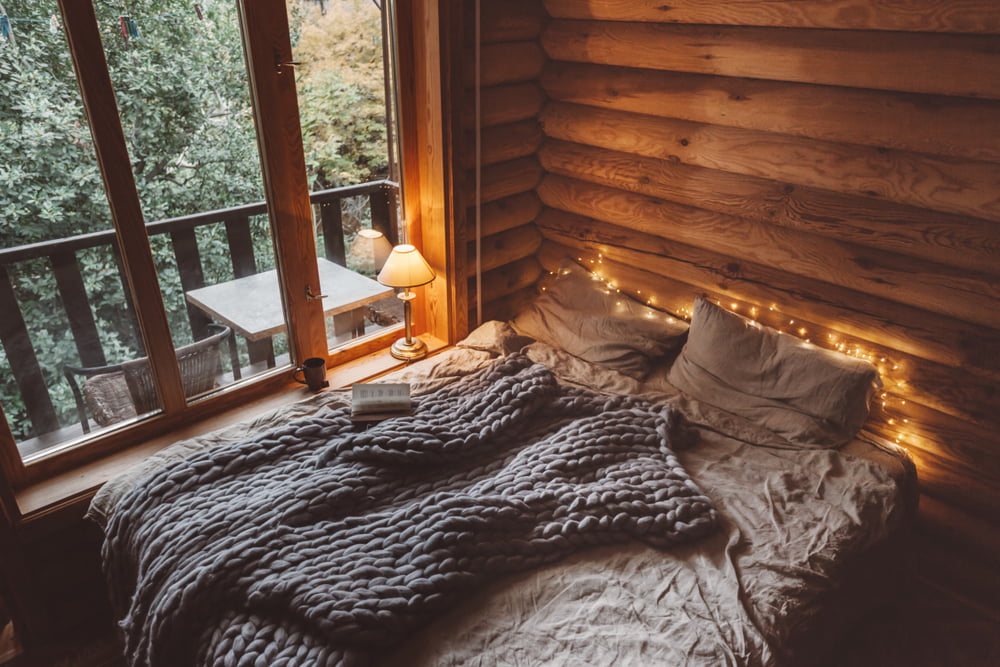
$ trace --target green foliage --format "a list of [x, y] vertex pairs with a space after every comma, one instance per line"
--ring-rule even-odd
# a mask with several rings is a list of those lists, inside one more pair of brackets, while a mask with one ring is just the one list
[[[125, 41], [119, 29], [122, 3], [96, 0], [95, 7], [144, 219], [154, 221], [263, 200], [262, 182], [235, 2], [203, 0], [204, 20], [199, 20], [188, 0], [132, 0], [127, 6], [142, 36]], [[56, 0], [6, 0], [4, 6], [13, 21], [16, 44], [0, 43], [0, 249], [110, 229], [112, 220], [63, 30], [51, 30], [47, 18], [59, 13]], [[382, 178], [387, 170], [379, 14], [366, 0], [327, 1], [323, 15], [311, 1], [295, 0], [290, 17], [297, 58], [309, 60], [300, 72], [300, 105], [310, 182], [315, 189]], [[37, 260], [9, 267], [13, 286], [61, 423], [71, 424], [77, 419], [61, 366], [81, 363], [49, 264]], [[88, 296], [108, 363], [136, 357], [142, 348], [127, 309], [121, 279], [110, 246], [77, 252]], [[173, 337], [178, 346], [192, 340], [185, 301], [168, 235], [152, 236], [151, 243]], [[199, 228], [197, 235], [206, 283], [233, 278], [224, 224]], [[18, 439], [33, 436], [9, 363], [0, 348], [0, 401]], [[273, 268], [274, 260], [265, 215], [250, 222], [258, 270]]]
[[300, 115], [307, 166], [312, 189], [317, 190], [387, 178], [388, 160], [380, 11], [370, 0], [340, 0], [319, 5], [300, 3], [295, 15], [302, 21], [300, 35], [294, 47], [295, 57], [303, 63], [298, 69]]

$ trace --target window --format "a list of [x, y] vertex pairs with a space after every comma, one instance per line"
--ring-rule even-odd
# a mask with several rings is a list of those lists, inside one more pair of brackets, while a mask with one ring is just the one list
[[[107, 203], [87, 218], [103, 222], [104, 228], [81, 236], [69, 220], [67, 229], [47, 225], [41, 244], [10, 243], [5, 230], [0, 249], [0, 309], [20, 315], [0, 323], [9, 375], [23, 405], [4, 404], [8, 429], [0, 418], [0, 455], [6, 476], [17, 485], [59, 468], [53, 459], [80, 460], [80, 451], [97, 452], [134, 440], [144, 424], [153, 430], [210, 411], [215, 398], [197, 399], [206, 389], [193, 381], [182, 354], [210, 339], [209, 364], [228, 383], [292, 359], [325, 355], [369, 330], [350, 309], [325, 319], [316, 255], [346, 263], [351, 243], [333, 235], [352, 213], [355, 226], [380, 228], [394, 235], [397, 175], [390, 173], [374, 186], [352, 185], [348, 192], [311, 192], [303, 162], [323, 159], [321, 143], [304, 148], [295, 138], [299, 133], [295, 62], [300, 54], [292, 52], [285, 4], [242, 2], [239, 13], [224, 14], [229, 4], [129, 3], [130, 16], [105, 16], [88, 4], [37, 0], [16, 6], [37, 12], [27, 18], [49, 17], [44, 43], [65, 67], [71, 58], [80, 87], [72, 101], [51, 100], [50, 111], [63, 113], [61, 137], [45, 137], [100, 166], [103, 181], [78, 184], [105, 190]], [[172, 72], [170, 54], [180, 48], [177, 32], [203, 28], [214, 40], [199, 56], [209, 69], [241, 70], [238, 45], [224, 41], [242, 33], [248, 76], [253, 106], [262, 180], [243, 168], [197, 194], [184, 190], [184, 183], [222, 142], [236, 154], [257, 155], [245, 145], [249, 136], [226, 123], [251, 109], [239, 105], [239, 95], [223, 94], [233, 81], [212, 70], [209, 85], [194, 90], [190, 72]], [[283, 338], [240, 333], [196, 293], [199, 289], [260, 273], [272, 265], [284, 304]], [[135, 374], [148, 380], [151, 402], [137, 408], [135, 417], [83, 436], [74, 393], [63, 366], [92, 369], [126, 359], [141, 367], [114, 369], [124, 376], [105, 383], [134, 393]], [[188, 104], [217, 124], [189, 130], [162, 120]], [[190, 131], [206, 132], [196, 143], [177, 142], [165, 161], [153, 164], [150, 149]], [[45, 274], [49, 276], [33, 287], [58, 307], [38, 302], [39, 313], [24, 316], [28, 283]], [[155, 208], [171, 190], [189, 207], [179, 217]], [[176, 100], [157, 117], [145, 99], [153, 88]], [[139, 52], [143, 38], [152, 47], [156, 21], [166, 24], [170, 33], [153, 54]], [[420, 224], [425, 205], [417, 195], [406, 207], [419, 235], [430, 228]], [[202, 261], [197, 249], [209, 245], [225, 248], [221, 266]], [[42, 214], [53, 218], [72, 208], [50, 194]], [[268, 204], [235, 205], [225, 196], [250, 197], [259, 190]], [[115, 400], [113, 391], [107, 396], [91, 392], [83, 399], [89, 415], [95, 402]], [[0, 104], [0, 129], [11, 131], [14, 114]], [[68, 354], [39, 353], [42, 338]], [[15, 40], [24, 25], [8, 4]], [[374, 327], [380, 339], [391, 340], [391, 320], [388, 329]], [[0, 59], [25, 45], [7, 43]], [[346, 195], [356, 198], [353, 209], [340, 203]], [[154, 426], [138, 418], [148, 412], [156, 417]], [[435, 308], [436, 318], [447, 318], [448, 308]], [[0, 178], [12, 178], [11, 172], [0, 163]], [[105, 298], [95, 305], [92, 295], [96, 288]], [[424, 241], [426, 255], [441, 254]], [[268, 228], [273, 235], [273, 252], [265, 237]], [[78, 386], [93, 377], [78, 373]], [[202, 200], [217, 208], [197, 210]], [[71, 199], [72, 187], [56, 193]], [[444, 277], [449, 263], [437, 261]], [[54, 243], [57, 253], [41, 252]]]

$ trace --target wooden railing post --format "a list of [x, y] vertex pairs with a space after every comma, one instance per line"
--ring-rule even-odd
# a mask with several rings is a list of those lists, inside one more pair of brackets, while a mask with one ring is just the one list
[[[253, 249], [253, 242], [249, 224], [249, 214], [237, 217], [229, 218], [225, 221], [227, 240], [230, 252], [230, 256], [235, 278], [240, 278], [257, 273], [257, 267]], [[250, 365], [265, 363], [268, 368], [275, 366], [274, 352], [272, 339], [268, 338], [260, 341], [247, 341], [247, 346]], [[234, 354], [232, 363], [233, 367], [234, 379], [238, 379], [242, 376], [239, 366], [238, 356]], [[235, 331], [232, 340], [235, 341]]]
[[333, 201], [324, 201], [319, 204], [321, 227], [323, 231], [325, 256], [329, 260], [342, 266], [346, 265], [346, 252], [342, 219], [341, 198]]
[[[203, 270], [194, 227], [184, 229], [172, 231], [170, 235], [174, 254], [177, 264], [182, 288], [185, 292], [205, 286]], [[193, 340], [199, 340], [209, 335], [208, 325], [211, 321], [207, 314], [188, 302], [187, 307], [188, 318], [191, 329]]]
[[78, 260], [75, 252], [69, 250], [53, 253], [50, 258], [63, 306], [67, 314], [74, 341], [82, 366], [103, 366], [107, 363], [83, 280]]
[[383, 233], [393, 247], [398, 243], [397, 228], [394, 219], [395, 206], [393, 205], [395, 190], [386, 183], [369, 195], [369, 202], [371, 214], [372, 228]]
[[53, 431], [59, 428], [58, 420], [36, 355], [32, 344], [6, 268], [0, 264], [0, 313], [5, 314], [0, 320], [0, 340], [3, 344], [10, 367], [20, 391], [33, 431], [37, 435]]

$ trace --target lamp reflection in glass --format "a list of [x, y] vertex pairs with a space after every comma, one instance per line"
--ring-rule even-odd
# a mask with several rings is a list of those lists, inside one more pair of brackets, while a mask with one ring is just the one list
[[360, 229], [351, 244], [348, 259], [348, 266], [353, 265], [370, 275], [377, 273], [382, 269], [390, 253], [392, 248], [387, 238], [378, 229]]
[[404, 303], [404, 317], [405, 337], [396, 341], [391, 348], [391, 353], [394, 358], [410, 361], [424, 357], [428, 351], [425, 343], [418, 338], [413, 337], [411, 332], [412, 322], [411, 302], [417, 296], [410, 289], [431, 282], [435, 277], [434, 271], [413, 245], [403, 244], [394, 247], [377, 277], [378, 282], [398, 290], [397, 297]]

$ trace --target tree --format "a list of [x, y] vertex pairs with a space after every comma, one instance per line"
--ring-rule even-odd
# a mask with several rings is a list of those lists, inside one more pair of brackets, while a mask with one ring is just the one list
[[[147, 222], [263, 200], [262, 182], [235, 2], [206, 0], [197, 7], [186, 0], [131, 0], [126, 4], [97, 0], [95, 8], [141, 204]], [[0, 247], [7, 248], [111, 228], [108, 205], [63, 31], [58, 25], [56, 0], [5, 2], [17, 42], [0, 42]], [[292, 2], [292, 32], [296, 58], [307, 62], [299, 71], [300, 109], [310, 182], [315, 190], [386, 177], [387, 164], [380, 11], [362, 0], [343, 0], [318, 6], [306, 0]], [[59, 369], [80, 362], [50, 266], [37, 260], [10, 267], [10, 274], [50, 393], [64, 423], [76, 421], [69, 389]], [[104, 350], [111, 364], [140, 355], [139, 339], [126, 312], [124, 290], [110, 247], [77, 253]], [[174, 255], [164, 236], [150, 239], [176, 346], [192, 340]], [[205, 279], [210, 283], [232, 278], [224, 227], [220, 223], [197, 230]], [[31, 435], [16, 385], [0, 350], [0, 399], [19, 440]], [[266, 219], [253, 221], [258, 269], [272, 268], [273, 257]], [[139, 35], [123, 36], [133, 24]], [[122, 26], [125, 5], [131, 13]]]
[[[128, 3], [141, 36], [126, 40], [121, 34], [121, 5], [99, 1], [96, 10], [145, 218], [149, 221], [262, 200], [261, 177], [235, 7], [230, 2], [205, 3], [199, 14], [189, 2], [141, 0]], [[11, 247], [111, 228], [110, 216], [65, 37], [53, 16], [59, 12], [53, 0], [27, 0], [8, 6], [16, 41], [0, 45], [0, 77], [5, 91], [0, 97], [0, 211], [0, 247]], [[80, 364], [50, 268], [40, 261], [11, 267], [12, 280], [52, 397], [67, 422], [72, 422], [70, 391], [58, 371], [64, 363]], [[109, 362], [119, 361], [139, 355], [138, 339], [126, 314], [123, 289], [110, 247], [79, 253], [88, 293]], [[175, 340], [180, 344], [190, 340], [184, 304], [172, 256], [160, 240], [154, 239], [154, 249]], [[5, 363], [0, 364], [0, 398], [20, 438], [28, 435], [17, 389]], [[203, 240], [211, 249], [203, 257], [207, 276], [231, 274], [220, 230], [211, 230]]]

